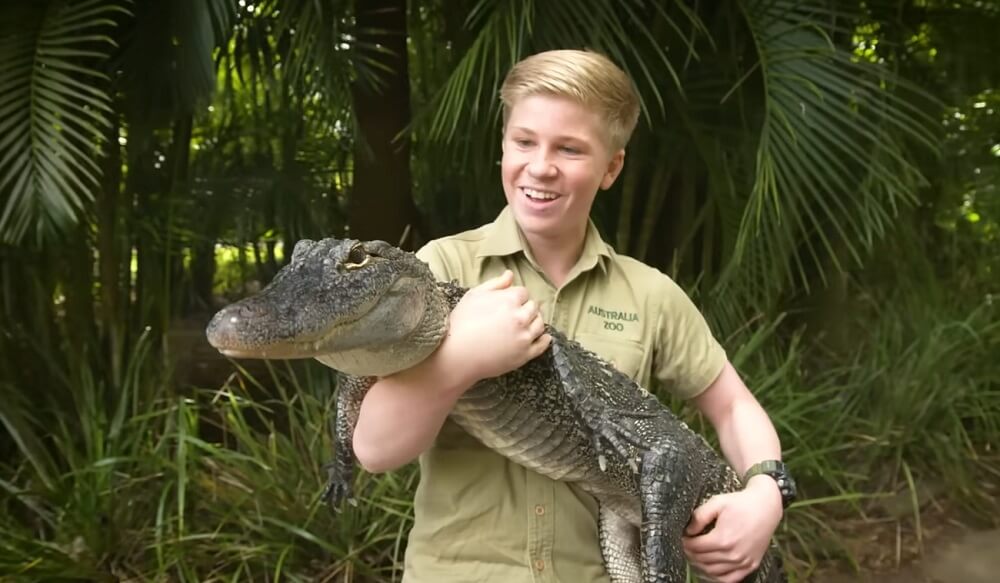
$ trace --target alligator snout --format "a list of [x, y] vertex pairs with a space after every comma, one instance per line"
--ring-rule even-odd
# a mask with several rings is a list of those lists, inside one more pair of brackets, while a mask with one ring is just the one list
[[226, 307], [217, 312], [208, 325], [206, 331], [207, 339], [212, 346], [224, 353], [231, 351], [250, 348], [247, 344], [249, 325], [253, 323], [254, 319], [261, 317], [261, 310], [246, 303], [238, 303]]

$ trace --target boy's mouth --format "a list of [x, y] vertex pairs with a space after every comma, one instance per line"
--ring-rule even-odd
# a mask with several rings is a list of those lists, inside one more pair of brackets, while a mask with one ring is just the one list
[[521, 187], [521, 191], [531, 200], [541, 202], [549, 202], [555, 200], [561, 196], [557, 193], [525, 187]]

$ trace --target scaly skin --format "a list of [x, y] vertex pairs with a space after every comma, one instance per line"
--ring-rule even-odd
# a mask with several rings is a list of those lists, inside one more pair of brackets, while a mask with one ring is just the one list
[[[651, 583], [684, 582], [687, 567], [680, 539], [694, 508], [713, 495], [741, 489], [740, 479], [707, 443], [633, 380], [551, 327], [552, 344], [544, 354], [515, 371], [477, 383], [459, 399], [450, 417], [485, 445], [517, 463], [556, 480], [574, 482], [597, 499], [600, 506], [600, 538], [605, 564], [614, 583]], [[340, 381], [335, 432], [339, 444], [325, 494], [334, 506], [352, 498], [354, 461], [350, 442], [361, 401], [376, 377], [408, 368], [426, 358], [441, 341], [450, 312], [466, 291], [457, 285], [436, 283], [428, 267], [413, 256], [381, 242], [326, 239], [297, 243], [292, 260], [262, 292], [220, 310], [208, 327], [209, 341], [225, 354], [247, 358], [315, 358], [344, 374]], [[767, 552], [758, 570], [744, 581], [764, 583], [786, 581], [776, 552]]]

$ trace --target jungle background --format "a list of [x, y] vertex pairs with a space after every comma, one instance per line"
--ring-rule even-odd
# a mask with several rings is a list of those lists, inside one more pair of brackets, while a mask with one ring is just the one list
[[[548, 48], [591, 48], [609, 55], [632, 75], [643, 99], [643, 113], [617, 186], [599, 196], [592, 218], [615, 249], [648, 262], [677, 279], [700, 305], [735, 364], [775, 420], [802, 494], [776, 535], [794, 580], [810, 580], [830, 564], [852, 572], [886, 570], [919, 559], [944, 531], [997, 527], [1000, 461], [1000, 277], [1000, 5], [973, 0], [659, 0], [22, 0], [2, 0], [0, 18], [0, 579], [21, 581], [397, 581], [410, 520], [415, 468], [357, 479], [364, 500], [338, 514], [318, 503], [330, 444], [334, 375], [314, 362], [227, 361], [206, 346], [203, 330], [213, 310], [266, 284], [298, 239], [343, 236], [384, 239], [413, 250], [426, 240], [491, 221], [504, 202], [499, 180], [499, 82], [517, 58]], [[697, 428], [707, 428], [687, 407], [671, 402]]]

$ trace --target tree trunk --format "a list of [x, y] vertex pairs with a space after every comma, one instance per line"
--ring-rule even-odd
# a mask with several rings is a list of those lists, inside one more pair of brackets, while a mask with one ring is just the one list
[[216, 268], [214, 255], [215, 241], [205, 234], [192, 245], [191, 252], [191, 262], [190, 266], [191, 276], [192, 295], [188, 309], [195, 311], [211, 311], [214, 306], [213, 295], [214, 280]]
[[377, 44], [384, 50], [365, 54], [364, 58], [379, 63], [388, 71], [367, 63], [351, 87], [355, 115], [359, 132], [355, 143], [353, 191], [349, 203], [349, 236], [360, 239], [381, 239], [396, 245], [409, 227], [409, 235], [403, 246], [412, 248], [417, 246], [423, 229], [412, 196], [409, 162], [410, 154], [409, 137], [403, 133], [411, 118], [407, 49], [406, 0], [369, 0], [356, 3], [357, 49], [362, 51]]
[[95, 356], [99, 351], [91, 344], [97, 338], [94, 315], [93, 278], [92, 274], [94, 261], [88, 223], [82, 222], [68, 232], [57, 247], [61, 247], [58, 261], [55, 265], [63, 298], [64, 316], [62, 320], [64, 326], [64, 335], [70, 351], [76, 356], [67, 360], [72, 366], [85, 366], [94, 362]]
[[[113, 386], [119, 386], [122, 379], [122, 363], [125, 326], [125, 316], [121, 300], [121, 240], [127, 240], [120, 228], [121, 186], [122, 171], [121, 148], [119, 141], [119, 118], [117, 114], [110, 116], [112, 122], [106, 133], [105, 154], [101, 159], [102, 179], [96, 203], [97, 226], [96, 230], [100, 287], [100, 314], [102, 338], [109, 356], [110, 374]], [[125, 262], [126, 270], [129, 262]]]

